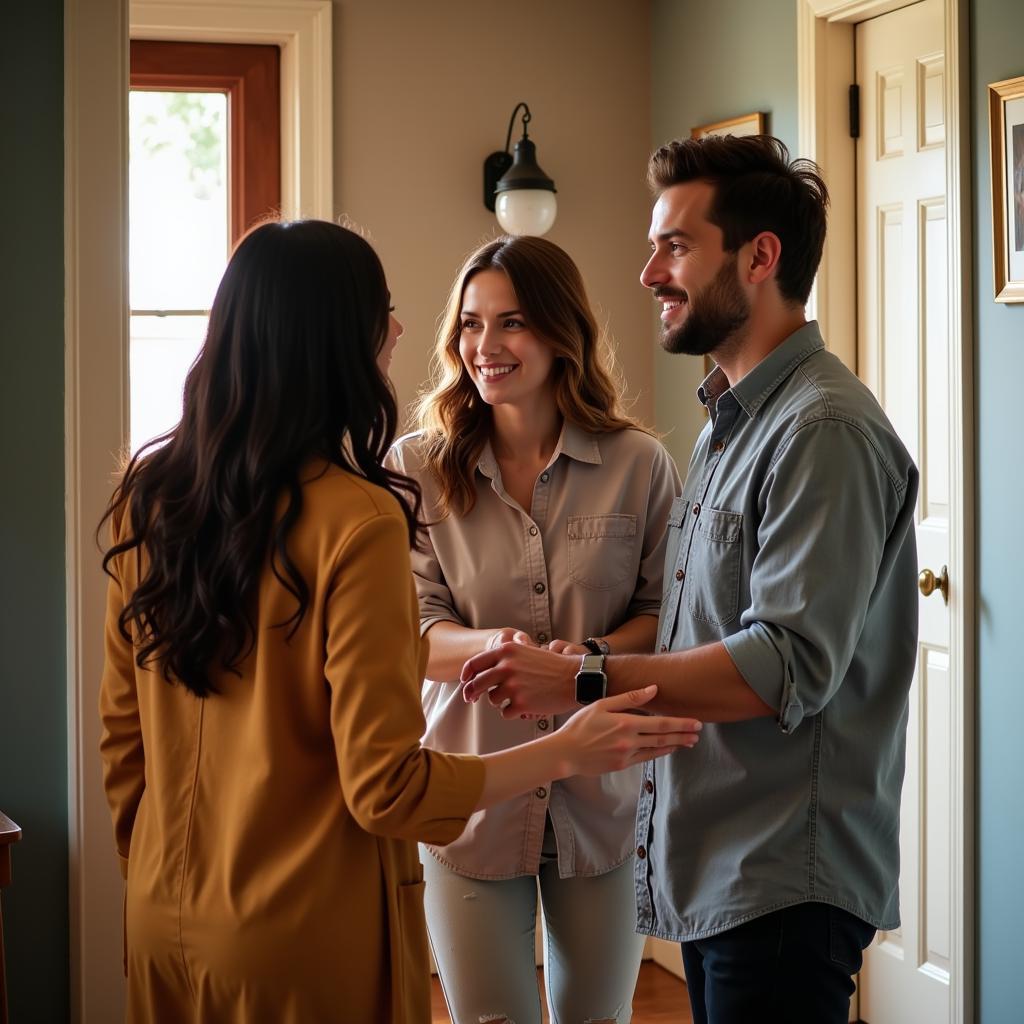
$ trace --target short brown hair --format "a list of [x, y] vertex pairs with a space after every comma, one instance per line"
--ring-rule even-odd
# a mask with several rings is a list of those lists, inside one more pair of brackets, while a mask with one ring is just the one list
[[783, 246], [776, 280], [783, 299], [805, 305], [823, 252], [829, 195], [817, 164], [804, 158], [791, 161], [786, 145], [770, 134], [744, 137], [718, 136], [673, 141], [658, 149], [649, 160], [648, 185], [657, 195], [673, 185], [704, 179], [715, 187], [708, 219], [723, 231], [725, 249], [733, 253], [763, 230], [777, 234]]

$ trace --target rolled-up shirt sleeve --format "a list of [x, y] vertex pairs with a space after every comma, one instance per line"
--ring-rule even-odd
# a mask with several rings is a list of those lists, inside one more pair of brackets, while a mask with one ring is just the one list
[[778, 710], [778, 722], [783, 732], [793, 732], [804, 718], [818, 713], [829, 702], [846, 675], [864, 624], [871, 594], [913, 522], [913, 495], [908, 496], [908, 481], [891, 468], [855, 423], [837, 419], [819, 419], [801, 426], [781, 446], [766, 476], [758, 500], [763, 513], [757, 532], [758, 548], [750, 574], [750, 604], [741, 617], [740, 630], [722, 640], [743, 679], [767, 703]]
[[460, 625], [467, 625], [455, 609], [453, 596], [445, 580], [431, 540], [428, 533], [424, 531], [419, 549], [411, 552], [412, 569], [420, 610], [420, 635], [424, 635], [433, 625], [440, 621], [450, 621]]

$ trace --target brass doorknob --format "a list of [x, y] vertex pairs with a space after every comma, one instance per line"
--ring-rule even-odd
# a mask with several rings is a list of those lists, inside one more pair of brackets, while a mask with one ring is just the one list
[[948, 603], [948, 597], [949, 583], [947, 566], [943, 565], [938, 577], [929, 569], [924, 569], [919, 573], [918, 586], [921, 594], [927, 597], [937, 590], [941, 592], [944, 603]]

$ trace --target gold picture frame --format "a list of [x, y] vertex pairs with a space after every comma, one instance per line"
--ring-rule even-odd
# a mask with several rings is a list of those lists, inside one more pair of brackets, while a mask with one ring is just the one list
[[989, 84], [988, 89], [989, 103], [994, 297], [996, 302], [1011, 303], [1024, 302], [1024, 76]]
[[760, 112], [757, 112], [738, 116], [714, 123], [698, 126], [691, 129], [691, 138], [697, 139], [709, 136], [715, 136], [732, 135], [737, 137], [764, 134], [766, 129], [766, 115]]

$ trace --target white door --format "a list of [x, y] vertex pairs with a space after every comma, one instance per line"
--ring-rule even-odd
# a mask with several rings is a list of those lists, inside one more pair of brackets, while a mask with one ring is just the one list
[[[959, 485], [950, 476], [943, 16], [942, 0], [927, 0], [856, 25], [855, 33], [856, 74], [861, 96], [861, 130], [857, 145], [858, 299], [858, 364], [861, 376], [872, 387], [921, 470], [916, 530], [920, 566], [939, 576], [949, 561], [949, 515], [951, 487]], [[951, 930], [959, 916], [951, 917], [953, 828], [953, 721], [949, 664], [950, 617], [943, 593], [937, 589], [929, 596], [920, 595], [920, 634], [916, 675], [911, 692], [901, 830], [901, 928], [879, 935], [868, 951], [860, 981], [860, 1017], [871, 1024], [936, 1024], [950, 1020]]]

